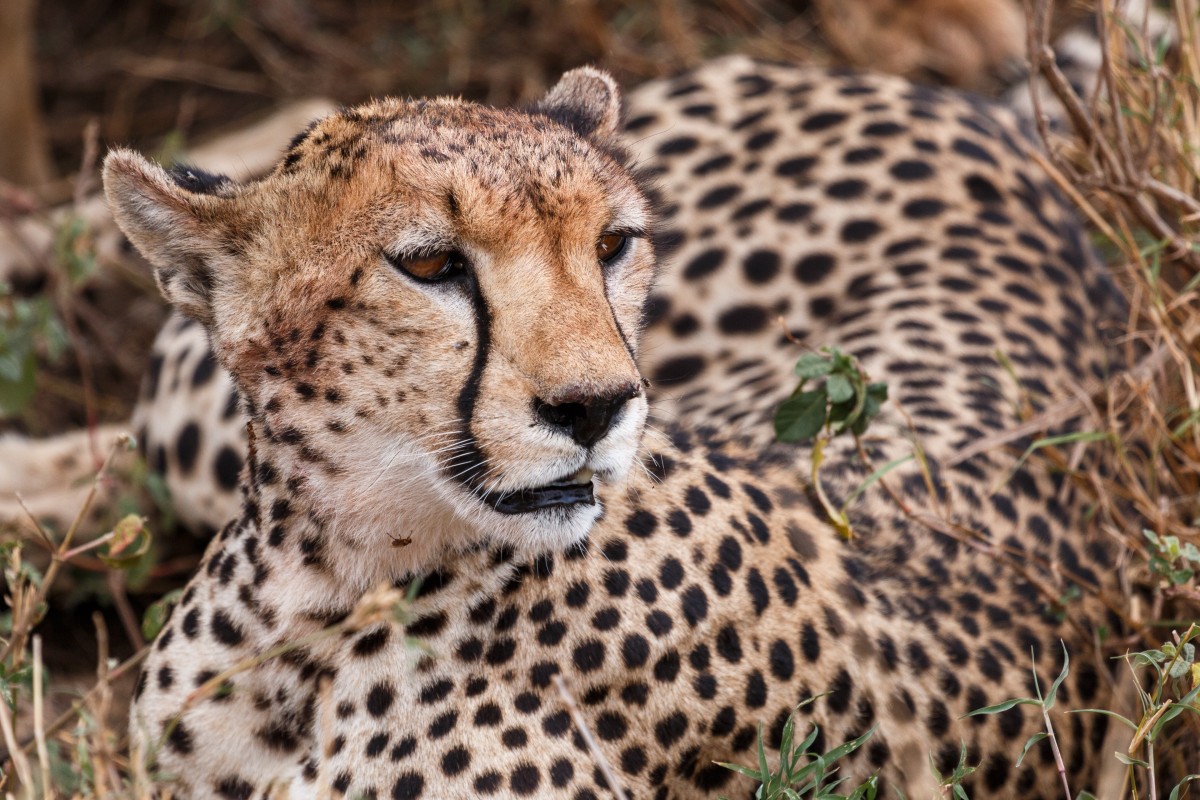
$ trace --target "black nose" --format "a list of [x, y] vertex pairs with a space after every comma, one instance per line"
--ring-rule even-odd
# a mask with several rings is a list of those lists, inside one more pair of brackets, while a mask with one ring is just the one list
[[570, 435], [575, 442], [584, 447], [590, 447], [600, 440], [610, 429], [614, 419], [627, 401], [639, 392], [635, 384], [604, 395], [569, 396], [567, 401], [553, 404], [535, 398], [536, 413], [544, 421]]

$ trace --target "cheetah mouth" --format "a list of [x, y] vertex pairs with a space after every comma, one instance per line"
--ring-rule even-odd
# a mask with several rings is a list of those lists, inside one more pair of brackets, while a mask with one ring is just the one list
[[499, 513], [513, 515], [533, 512], [551, 508], [595, 504], [594, 489], [592, 479], [593, 471], [584, 467], [571, 475], [545, 486], [499, 492], [489, 492], [482, 500]]

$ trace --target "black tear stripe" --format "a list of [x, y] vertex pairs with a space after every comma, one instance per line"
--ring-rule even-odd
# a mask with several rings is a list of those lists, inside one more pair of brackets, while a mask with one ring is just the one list
[[462, 436], [467, 445], [460, 454], [457, 450], [448, 467], [442, 469], [452, 479], [463, 485], [469, 491], [475, 489], [483, 476], [485, 459], [471, 428], [471, 423], [478, 398], [483, 374], [486, 367], [490, 348], [490, 330], [491, 316], [489, 308], [476, 279], [471, 275], [470, 280], [471, 298], [475, 313], [477, 344], [474, 363], [467, 380], [459, 396], [457, 404]]

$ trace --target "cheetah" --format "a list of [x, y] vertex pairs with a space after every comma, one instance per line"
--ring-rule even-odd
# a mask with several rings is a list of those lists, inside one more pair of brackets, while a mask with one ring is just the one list
[[[268, 178], [243, 185], [185, 170], [170, 174], [127, 150], [108, 155], [104, 186], [119, 225], [153, 265], [163, 294], [181, 313], [164, 342], [193, 338], [197, 348], [161, 361], [144, 397], [150, 409], [171, 380], [208, 392], [214, 414], [249, 431], [245, 451], [231, 435], [223, 474], [240, 474], [241, 507], [220, 530], [142, 668], [130, 717], [134, 750], [186, 797], [613, 797], [557, 687], [560, 679], [627, 796], [641, 798], [744, 797], [756, 788], [715, 761], [752, 761], [759, 729], [772, 748], [791, 714], [819, 728], [818, 748], [874, 733], [841, 767], [855, 781], [877, 772], [888, 796], [931, 797], [964, 745], [978, 770], [964, 784], [972, 796], [1038, 798], [1062, 792], [1050, 755], [1012, 762], [1041, 719], [1021, 711], [964, 719], [968, 711], [1030, 692], [1030, 653], [1044, 682], [1059, 670], [1064, 647], [1075, 657], [1059, 702], [1076, 707], [1105, 703], [1108, 677], [1088, 651], [1096, 628], [1119, 624], [1094, 595], [1114, 579], [1114, 558], [1070, 482], [1040, 466], [966, 448], [1111, 368], [1101, 328], [1118, 306], [1065, 203], [1029, 162], [1028, 143], [1010, 113], [979, 100], [872, 75], [761, 63], [734, 56], [633, 91], [621, 126], [621, 93], [606, 73], [574, 69], [529, 110], [497, 110], [458, 100], [386, 100], [340, 111], [303, 131]], [[813, 493], [808, 446], [773, 443], [772, 412], [794, 387], [797, 353], [827, 344], [852, 352], [893, 397], [858, 446], [834, 440], [817, 480], [836, 503], [859, 491], [874, 465], [921, 451], [847, 504], [856, 537], [839, 538]], [[1094, 774], [1106, 719], [1073, 716], [1061, 744], [1072, 781], [1085, 786]], [[406, 619], [346, 627], [365, 595], [384, 585], [407, 593]], [[1054, 603], [1069, 591], [1080, 595], [1066, 615]]]

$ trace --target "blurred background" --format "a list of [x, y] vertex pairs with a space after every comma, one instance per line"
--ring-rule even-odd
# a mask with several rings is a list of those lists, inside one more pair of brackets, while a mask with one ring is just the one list
[[[0, 351], [0, 429], [42, 434], [128, 416], [150, 341], [163, 315], [155, 290], [133, 253], [106, 253], [84, 201], [96, 192], [96, 163], [110, 145], [126, 144], [168, 162], [188, 157], [196, 146], [265, 117], [295, 100], [317, 97], [342, 105], [378, 95], [454, 94], [500, 106], [537, 98], [566, 69], [590, 62], [610, 70], [625, 85], [680, 71], [710, 57], [734, 51], [794, 63], [831, 63], [867, 67], [996, 95], [1021, 79], [1026, 34], [1018, 0], [662, 0], [635, 3], [618, 0], [356, 0], [3, 0], [0, 11], [0, 278], [14, 296], [46, 298], [49, 307], [33, 309], [21, 332], [9, 331]], [[1086, 14], [1087, 4], [1056, 3], [1055, 27], [1063, 30]], [[306, 123], [301, 107], [267, 133], [282, 142]], [[48, 210], [74, 206], [76, 222], [47, 219]]]

